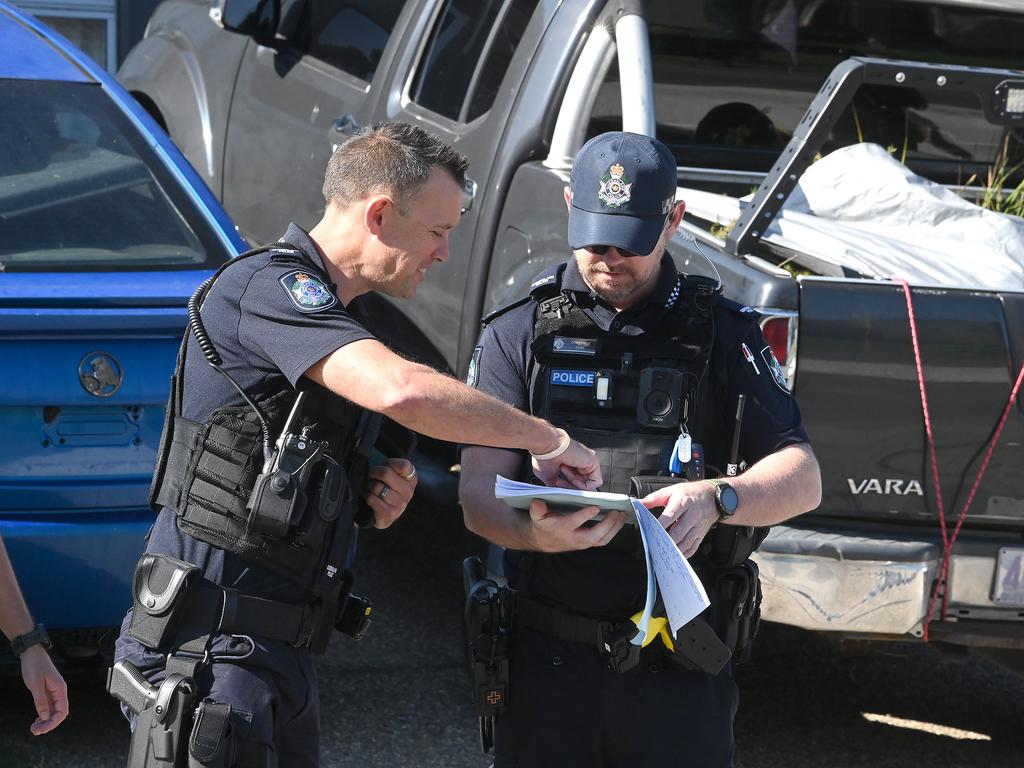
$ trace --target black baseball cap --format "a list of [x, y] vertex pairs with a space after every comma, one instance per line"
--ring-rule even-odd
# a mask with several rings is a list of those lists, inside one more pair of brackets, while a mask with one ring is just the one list
[[626, 132], [608, 132], [597, 136], [588, 141], [577, 154], [570, 176], [571, 202], [568, 224], [568, 239], [570, 247], [578, 249], [594, 245], [607, 245], [645, 256], [653, 251], [675, 202], [677, 189], [677, 170], [675, 158], [666, 146], [652, 137]]

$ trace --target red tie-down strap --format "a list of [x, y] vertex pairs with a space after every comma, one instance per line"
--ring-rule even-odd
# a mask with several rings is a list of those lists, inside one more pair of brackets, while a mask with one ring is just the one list
[[948, 604], [947, 585], [953, 546], [987, 469], [996, 445], [1024, 380], [1024, 364], [1021, 368], [997, 426], [989, 441], [980, 467], [962, 508], [957, 517], [956, 524], [950, 536], [947, 527], [934, 440], [920, 350], [919, 340], [910, 287], [906, 279], [900, 279], [906, 300], [917, 373], [927, 439], [929, 458], [943, 543], [943, 552], [938, 578], [933, 589], [923, 625], [923, 636], [925, 641], [929, 641], [929, 627], [933, 618], [938, 595], [942, 595], [940, 620], [946, 619]]

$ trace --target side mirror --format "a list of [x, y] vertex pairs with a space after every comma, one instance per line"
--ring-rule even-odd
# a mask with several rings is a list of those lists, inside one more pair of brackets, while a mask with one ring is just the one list
[[224, 29], [253, 37], [258, 42], [266, 44], [274, 40], [280, 17], [280, 0], [212, 0], [209, 14], [211, 19]]

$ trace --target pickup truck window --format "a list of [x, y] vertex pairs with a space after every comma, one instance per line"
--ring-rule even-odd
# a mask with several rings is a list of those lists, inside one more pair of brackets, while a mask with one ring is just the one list
[[0, 80], [0, 211], [0, 271], [79, 271], [199, 269], [216, 267], [229, 256], [147, 142], [113, 104], [98, 84]]
[[303, 52], [366, 82], [371, 81], [406, 0], [350, 0], [346, 1], [310, 0], [305, 13], [305, 28], [296, 46]]
[[[829, 71], [844, 58], [858, 55], [1004, 68], [1020, 67], [1020, 40], [1024, 39], [1024, 14], [961, 4], [899, 0], [795, 0], [789, 3], [705, 2], [701, 0], [656, 0], [648, 5], [658, 136], [673, 149], [680, 166], [753, 173], [738, 186], [698, 184], [718, 191], [746, 194], [756, 182], [755, 175], [769, 170]], [[973, 176], [982, 181], [1007, 142], [1006, 168], [1012, 168], [1024, 160], [1024, 140], [986, 122], [975, 102], [951, 94], [941, 100], [909, 90], [874, 86], [862, 88], [851, 106], [837, 121], [826, 151], [865, 140], [882, 145], [919, 174], [944, 184], [964, 184]], [[588, 136], [621, 125], [618, 73], [614, 63], [597, 95]]]
[[447, 0], [435, 23], [410, 90], [411, 101], [452, 120], [467, 122], [485, 113], [491, 106], [516, 48], [539, 0]]

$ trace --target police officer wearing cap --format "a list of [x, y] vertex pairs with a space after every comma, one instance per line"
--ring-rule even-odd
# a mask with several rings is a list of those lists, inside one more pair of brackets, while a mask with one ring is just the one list
[[[470, 383], [516, 407], [548, 419], [597, 450], [605, 483], [601, 490], [637, 495], [655, 514], [702, 579], [713, 606], [677, 633], [639, 639], [633, 618], [644, 606], [647, 575], [637, 530], [617, 511], [600, 517], [595, 506], [561, 514], [535, 500], [527, 514], [494, 499], [494, 475], [529, 478], [523, 453], [475, 445], [463, 449], [460, 494], [468, 528], [507, 550], [506, 571], [515, 593], [508, 708], [495, 719], [495, 766], [612, 766], [643, 765], [730, 766], [734, 751], [732, 725], [738, 698], [730, 667], [749, 654], [760, 597], [755, 565], [748, 558], [769, 526], [814, 508], [820, 501], [820, 474], [787, 381], [759, 328], [757, 312], [722, 298], [713, 280], [679, 274], [666, 247], [685, 211], [676, 198], [676, 160], [657, 139], [616, 131], [592, 138], [578, 153], [564, 197], [569, 209], [568, 238], [574, 257], [535, 280], [529, 296], [486, 317]], [[745, 402], [741, 421], [736, 418], [738, 402]]]
[[[311, 656], [323, 652], [334, 627], [358, 636], [367, 607], [350, 593], [353, 528], [356, 521], [386, 529], [406, 509], [417, 483], [416, 469], [406, 456], [373, 462], [374, 444], [386, 451], [387, 422], [438, 438], [530, 451], [539, 476], [570, 478], [580, 487], [595, 487], [601, 480], [594, 454], [557, 428], [424, 366], [399, 357], [373, 337], [353, 300], [372, 290], [395, 298], [412, 297], [433, 264], [447, 260], [449, 232], [458, 224], [466, 160], [452, 148], [419, 128], [394, 122], [364, 130], [334, 151], [323, 186], [327, 207], [323, 218], [309, 233], [292, 223], [278, 244], [254, 250], [228, 263], [194, 295], [174, 380], [151, 500], [160, 511], [134, 578], [134, 604], [123, 625], [108, 686], [130, 711], [134, 727], [129, 766], [186, 766], [318, 766], [319, 696]], [[394, 428], [391, 446], [409, 445]]]

